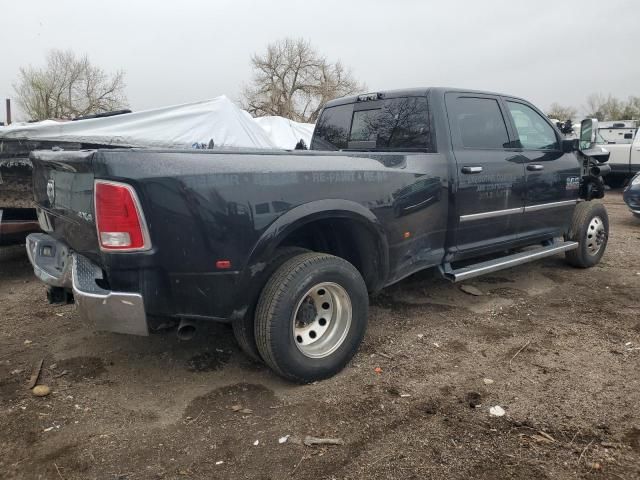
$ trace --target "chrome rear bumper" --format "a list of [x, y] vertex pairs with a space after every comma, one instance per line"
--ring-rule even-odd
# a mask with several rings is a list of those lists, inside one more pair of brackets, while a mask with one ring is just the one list
[[102, 269], [83, 256], [73, 252], [63, 244], [47, 234], [35, 233], [27, 237], [26, 248], [36, 276], [48, 285], [72, 290], [80, 314], [82, 318], [94, 323], [97, 330], [137, 335], [149, 335], [142, 295], [137, 293], [117, 292], [104, 289], [95, 282], [103, 278]]

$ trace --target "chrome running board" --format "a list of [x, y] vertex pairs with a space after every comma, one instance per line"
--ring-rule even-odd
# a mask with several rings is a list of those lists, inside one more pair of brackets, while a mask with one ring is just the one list
[[534, 250], [530, 250], [503, 257], [471, 265], [457, 269], [453, 269], [449, 263], [439, 266], [440, 273], [447, 279], [455, 283], [489, 273], [512, 267], [578, 248], [579, 244], [576, 242], [561, 242], [538, 248]]

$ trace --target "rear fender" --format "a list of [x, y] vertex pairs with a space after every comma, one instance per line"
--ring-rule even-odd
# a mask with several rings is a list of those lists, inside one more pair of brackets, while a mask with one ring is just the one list
[[325, 199], [303, 204], [288, 211], [271, 224], [261, 236], [250, 254], [248, 260], [241, 273], [241, 283], [249, 290], [243, 290], [250, 295], [244, 298], [252, 298], [255, 290], [255, 283], [266, 266], [278, 246], [293, 232], [303, 226], [314, 221], [330, 218], [339, 218], [350, 219], [365, 227], [375, 240], [375, 246], [379, 265], [377, 273], [378, 281], [375, 290], [381, 288], [388, 274], [389, 263], [388, 254], [388, 244], [384, 230], [375, 214], [360, 204], [352, 201], [336, 199]]

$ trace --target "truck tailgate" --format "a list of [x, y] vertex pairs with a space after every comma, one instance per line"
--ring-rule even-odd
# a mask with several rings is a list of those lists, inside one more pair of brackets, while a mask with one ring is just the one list
[[41, 228], [50, 235], [66, 244], [74, 250], [90, 257], [97, 258], [99, 254], [99, 249], [95, 225], [93, 200], [94, 176], [92, 169], [92, 162], [94, 151], [37, 151], [32, 153], [34, 197], [38, 210], [38, 218]]

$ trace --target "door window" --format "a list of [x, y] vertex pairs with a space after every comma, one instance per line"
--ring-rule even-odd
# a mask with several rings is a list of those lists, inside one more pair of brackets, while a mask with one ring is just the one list
[[477, 149], [503, 149], [509, 147], [509, 140], [506, 125], [500, 109], [497, 100], [489, 98], [459, 97], [448, 104], [449, 113], [453, 116], [452, 127], [457, 130], [463, 147]]
[[559, 148], [557, 138], [554, 130], [544, 119], [541, 115], [527, 105], [515, 102], [507, 101], [507, 105], [513, 119], [520, 141], [521, 147], [525, 149], [538, 150], [554, 150]]

